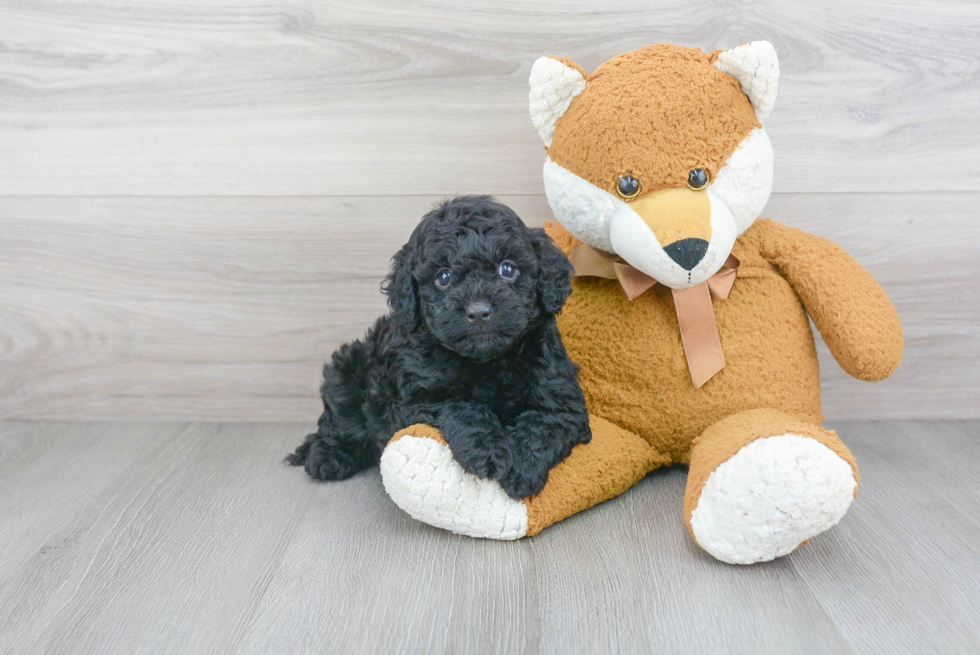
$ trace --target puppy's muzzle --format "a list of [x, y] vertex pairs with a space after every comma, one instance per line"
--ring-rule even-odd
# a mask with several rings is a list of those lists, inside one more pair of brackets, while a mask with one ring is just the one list
[[481, 325], [489, 321], [492, 315], [492, 309], [488, 302], [480, 300], [469, 303], [465, 310], [467, 320], [470, 324], [477, 325]]

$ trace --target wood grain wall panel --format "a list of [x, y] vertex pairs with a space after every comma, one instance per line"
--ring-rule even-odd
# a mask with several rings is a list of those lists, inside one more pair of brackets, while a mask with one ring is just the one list
[[527, 76], [533, 60], [544, 53], [570, 56], [590, 70], [613, 55], [662, 40], [711, 50], [761, 38], [772, 40], [781, 56], [783, 75], [777, 107], [767, 125], [777, 152], [776, 192], [980, 190], [980, 70], [976, 56], [980, 6], [971, 2], [890, 3], [883, 0], [859, 0], [831, 6], [819, 3], [640, 2], [623, 11], [576, 0], [526, 2], [330, 2], [299, 0], [280, 5], [251, 0], [228, 4], [170, 0], [149, 4], [133, 0], [61, 2], [0, 1], [0, 195], [337, 195], [490, 193], [541, 194], [542, 148], [527, 115]]
[[533, 224], [551, 217], [541, 187], [542, 149], [527, 116], [526, 81], [531, 63], [541, 54], [567, 54], [589, 70], [616, 54], [660, 40], [710, 49], [766, 37], [780, 52], [783, 74], [777, 108], [767, 125], [776, 150], [775, 192], [769, 214], [842, 243], [882, 280], [904, 316], [908, 348], [905, 362], [892, 379], [872, 386], [846, 378], [821, 346], [827, 413], [832, 418], [976, 416], [980, 377], [978, 209], [980, 205], [980, 68], [974, 55], [980, 26], [980, 4], [947, 0], [925, 4], [859, 0], [830, 8], [814, 3], [649, 2], [631, 5], [630, 15], [580, 0], [470, 3], [293, 0], [279, 5], [251, 1], [205, 5], [191, 0], [74, 2], [0, 0], [0, 417], [304, 420], [317, 412], [316, 387], [321, 361], [342, 341], [356, 337], [385, 306], [376, 288], [392, 254], [433, 199], [461, 192], [498, 193]]
[[902, 318], [906, 347], [904, 360], [893, 377], [875, 384], [852, 379], [836, 364], [823, 342], [818, 340], [825, 410], [829, 419], [858, 419], [870, 417], [980, 417], [980, 260], [980, 215], [980, 193], [952, 193], [948, 194], [858, 194], [776, 195], [764, 212], [775, 219], [828, 238], [841, 245], [876, 276], [893, 300]]
[[[145, 198], [141, 199], [35, 198], [0, 199], [0, 346], [0, 417], [195, 416], [217, 419], [301, 419], [316, 411], [319, 367], [339, 343], [361, 335], [372, 320], [386, 310], [378, 288], [391, 256], [407, 239], [418, 220], [436, 198]], [[540, 215], [547, 203], [538, 197], [506, 199], [520, 212]]]
[[[389, 259], [436, 197], [183, 198], [0, 198], [0, 418], [106, 418], [135, 417], [192, 420], [313, 420], [319, 411], [317, 390], [320, 365], [339, 343], [358, 336], [385, 308], [378, 287]], [[903, 317], [907, 344], [905, 360], [894, 377], [876, 385], [858, 382], [840, 371], [821, 344], [826, 410], [828, 418], [977, 417], [980, 392], [980, 257], [974, 244], [980, 240], [980, 193], [951, 194], [782, 194], [774, 196], [765, 214], [839, 242], [872, 271], [889, 292]], [[541, 225], [551, 214], [542, 196], [503, 196], [529, 223]]]

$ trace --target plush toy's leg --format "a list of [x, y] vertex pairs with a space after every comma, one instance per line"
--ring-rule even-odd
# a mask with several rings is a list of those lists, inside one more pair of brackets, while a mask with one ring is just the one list
[[787, 554], [837, 523], [848, 509], [857, 492], [859, 475], [855, 459], [835, 433], [776, 410], [757, 409], [730, 416], [709, 427], [693, 444], [684, 508], [686, 522], [696, 542], [717, 559], [730, 563], [745, 564], [771, 560]]
[[533, 535], [552, 524], [622, 493], [667, 459], [656, 454], [642, 438], [597, 417], [591, 417], [592, 442], [574, 447], [569, 457], [552, 469], [544, 490], [536, 496], [521, 501], [509, 497], [496, 481], [480, 478], [464, 471], [454, 459], [448, 446], [437, 429], [424, 425], [411, 426], [395, 435], [382, 454], [380, 468], [386, 491], [396, 504], [416, 519], [434, 526], [473, 537], [500, 539], [514, 539]]

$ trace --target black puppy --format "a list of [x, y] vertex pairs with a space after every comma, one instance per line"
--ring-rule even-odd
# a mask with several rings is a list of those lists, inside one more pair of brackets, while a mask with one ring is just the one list
[[303, 466], [311, 477], [322, 480], [340, 480], [378, 462], [385, 445], [396, 431], [417, 422], [440, 428], [459, 464], [472, 474], [498, 480], [507, 494], [518, 499], [537, 494], [545, 485], [549, 470], [568, 455], [574, 445], [592, 439], [583, 393], [577, 381], [577, 368], [567, 357], [554, 319], [571, 291], [572, 266], [542, 229], [528, 229], [511, 209], [484, 195], [447, 200], [424, 216], [407, 243], [393, 258], [391, 271], [384, 283], [391, 315], [380, 318], [363, 339], [339, 347], [325, 367], [321, 392], [325, 407], [317, 429], [286, 461]]

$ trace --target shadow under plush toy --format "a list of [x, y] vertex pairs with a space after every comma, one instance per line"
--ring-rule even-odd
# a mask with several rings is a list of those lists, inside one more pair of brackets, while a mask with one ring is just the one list
[[472, 478], [465, 493], [443, 481], [462, 477], [448, 456], [436, 470], [421, 472], [410, 464], [427, 432], [416, 428], [388, 446], [380, 462], [386, 488], [397, 504], [421, 521], [473, 536], [511, 538], [532, 535], [551, 524], [619, 494], [657, 467], [676, 463], [690, 466], [683, 516], [694, 539], [707, 552], [725, 562], [747, 564], [783, 556], [840, 521], [857, 492], [859, 477], [854, 457], [834, 432], [823, 428], [818, 365], [809, 314], [840, 365], [851, 375], [866, 381], [885, 379], [897, 367], [904, 348], [899, 315], [876, 280], [841, 248], [823, 239], [758, 217], [770, 197], [774, 155], [762, 124], [773, 107], [779, 73], [776, 53], [767, 41], [711, 53], [669, 45], [655, 45], [611, 59], [589, 75], [569, 59], [541, 57], [530, 75], [530, 115], [548, 151], [543, 174], [548, 201], [560, 223], [547, 230], [575, 263], [577, 279], [558, 325], [570, 357], [581, 366], [580, 379], [591, 415], [592, 442], [578, 446], [552, 470], [543, 492], [522, 502], [493, 494], [493, 481]]

